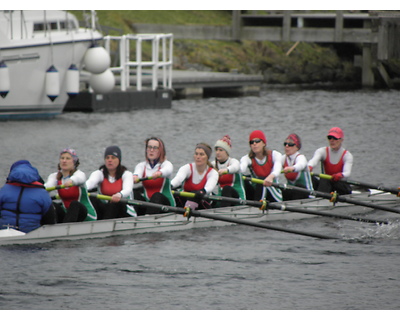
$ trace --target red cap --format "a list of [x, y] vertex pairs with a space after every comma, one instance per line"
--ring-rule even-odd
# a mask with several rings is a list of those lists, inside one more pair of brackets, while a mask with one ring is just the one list
[[328, 136], [333, 136], [338, 139], [340, 139], [344, 137], [344, 133], [343, 133], [342, 129], [341, 129], [338, 127], [334, 127], [329, 130]]
[[267, 144], [267, 140], [265, 134], [260, 130], [256, 130], [252, 132], [249, 137], [249, 141], [252, 141], [253, 139], [257, 139], [257, 138], [262, 140], [265, 144]]

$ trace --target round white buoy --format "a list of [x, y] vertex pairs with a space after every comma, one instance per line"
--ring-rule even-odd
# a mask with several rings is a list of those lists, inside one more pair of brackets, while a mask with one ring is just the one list
[[98, 74], [102, 73], [107, 69], [109, 68], [111, 63], [111, 59], [109, 54], [105, 48], [95, 44], [90, 47], [86, 52], [83, 60], [85, 67], [86, 70], [94, 74]]
[[66, 73], [66, 91], [69, 97], [73, 98], [74, 97], [79, 94], [79, 71], [75, 64], [71, 64]]
[[60, 84], [59, 73], [57, 69], [56, 69], [53, 64], [47, 71], [46, 73], [45, 84], [46, 93], [52, 102], [53, 101], [57, 98], [60, 92]]
[[10, 80], [9, 71], [8, 67], [4, 61], [0, 61], [0, 97], [1, 95], [4, 99], [6, 97], [10, 89]]
[[100, 74], [92, 74], [89, 79], [89, 83], [93, 90], [97, 93], [105, 93], [109, 92], [114, 88], [115, 84], [115, 78], [113, 72], [109, 69], [107, 69], [107, 70]]

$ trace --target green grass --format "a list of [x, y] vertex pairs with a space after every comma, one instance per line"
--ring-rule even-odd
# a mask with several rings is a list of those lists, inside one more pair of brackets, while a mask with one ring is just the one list
[[[132, 33], [132, 24], [137, 23], [162, 24], [187, 25], [213, 25], [217, 26], [224, 25], [230, 25], [232, 20], [231, 15], [231, 11], [192, 10], [98, 10], [96, 12], [101, 25], [123, 30], [123, 33]], [[79, 20], [83, 20], [83, 15], [82, 11], [70, 11], [77, 16]]]

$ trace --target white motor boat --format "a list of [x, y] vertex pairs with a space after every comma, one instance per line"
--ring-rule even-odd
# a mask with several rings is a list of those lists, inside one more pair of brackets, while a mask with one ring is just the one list
[[73, 15], [65, 11], [15, 10], [0, 11], [0, 120], [51, 118], [61, 113], [69, 97], [79, 93], [79, 73], [84, 66], [85, 55], [89, 48], [99, 48], [98, 43], [103, 37], [101, 33], [95, 29], [95, 12], [92, 11], [87, 28], [80, 28], [77, 18]]

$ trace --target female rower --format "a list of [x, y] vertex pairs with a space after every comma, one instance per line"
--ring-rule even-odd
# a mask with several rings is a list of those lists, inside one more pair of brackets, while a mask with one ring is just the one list
[[50, 174], [45, 185], [46, 188], [56, 188], [62, 204], [54, 203], [57, 215], [57, 219], [59, 223], [89, 221], [97, 220], [97, 215], [94, 207], [89, 198], [85, 183], [86, 181], [86, 177], [85, 173], [78, 169], [80, 163], [76, 151], [70, 148], [61, 150], [58, 165], [58, 171]]
[[316, 150], [312, 159], [308, 163], [311, 172], [320, 161], [321, 165], [321, 172], [332, 176], [332, 180], [322, 179], [319, 180], [313, 177], [313, 182], [315, 183], [314, 188], [319, 191], [329, 193], [336, 190], [338, 194], [349, 194], [352, 192], [350, 185], [341, 180], [350, 176], [353, 162], [353, 156], [348, 150], [344, 149], [342, 145], [344, 138], [344, 134], [341, 128], [337, 127], [334, 127], [329, 130], [327, 137], [329, 143], [329, 147], [322, 147]]
[[121, 164], [122, 153], [118, 146], [110, 146], [106, 148], [104, 155], [104, 165], [100, 166], [100, 168], [92, 173], [86, 183], [88, 190], [91, 190], [97, 188], [98, 192], [111, 197], [110, 201], [99, 200], [95, 195], [90, 197], [95, 206], [100, 219], [108, 219], [135, 216], [137, 216], [133, 206], [126, 204], [123, 199], [133, 200], [133, 185], [132, 172], [128, 171], [126, 167]]
[[[215, 148], [216, 156], [215, 160], [211, 162], [213, 166], [217, 171], [219, 175], [218, 186], [218, 195], [226, 197], [246, 199], [243, 180], [240, 171], [240, 162], [236, 159], [230, 157], [231, 149], [232, 146], [230, 136], [226, 134], [224, 137], [216, 142], [214, 148]], [[216, 206], [222, 207], [234, 205], [228, 201], [221, 201]]]
[[211, 193], [217, 185], [218, 179], [218, 172], [213, 167], [209, 160], [211, 156], [212, 150], [208, 144], [204, 143], [200, 143], [195, 146], [194, 162], [185, 165], [180, 168], [171, 182], [172, 189], [182, 186], [183, 191], [188, 192], [196, 193], [196, 198], [185, 202], [185, 199], [181, 197], [177, 197], [177, 205], [182, 207], [185, 206], [189, 206], [193, 209], [199, 207], [199, 209], [207, 209], [211, 207], [210, 203], [203, 199], [203, 196]]
[[246, 194], [246, 198], [256, 200], [266, 199], [271, 202], [278, 201], [282, 201], [282, 194], [281, 190], [272, 186], [272, 183], [277, 183], [282, 168], [281, 159], [282, 155], [278, 151], [267, 149], [267, 140], [262, 130], [254, 130], [249, 136], [250, 152], [241, 158], [240, 165], [241, 172], [245, 173], [248, 168], [253, 178], [263, 179], [263, 185], [259, 184], [247, 184]]
[[[288, 183], [286, 184], [310, 190], [313, 190], [312, 180], [308, 166], [306, 157], [302, 154], [298, 153], [301, 148], [301, 141], [300, 137], [296, 134], [292, 132], [285, 140], [283, 144], [285, 151], [285, 155], [283, 155], [282, 160], [283, 172]], [[284, 201], [285, 200], [291, 200], [307, 198], [309, 194], [295, 190], [286, 189], [282, 191]]]
[[[147, 201], [154, 203], [171, 206], [175, 206], [175, 200], [172, 194], [170, 181], [173, 170], [173, 166], [171, 162], [166, 159], [166, 150], [163, 142], [160, 138], [152, 137], [145, 141], [145, 156], [146, 160], [136, 165], [133, 175], [134, 184], [142, 181], [143, 188], [134, 189], [134, 197], [136, 200]], [[162, 213], [160, 209], [143, 206], [135, 206], [135, 209], [138, 215]]]

